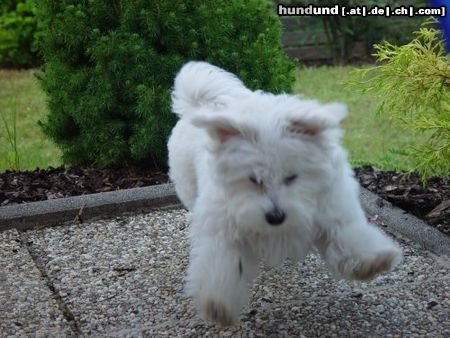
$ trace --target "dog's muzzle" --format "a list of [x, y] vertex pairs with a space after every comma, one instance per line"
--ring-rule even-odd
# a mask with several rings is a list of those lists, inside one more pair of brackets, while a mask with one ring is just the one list
[[284, 221], [286, 216], [284, 212], [278, 209], [275, 209], [265, 214], [266, 221], [271, 225], [273, 226], [277, 226], [281, 225]]

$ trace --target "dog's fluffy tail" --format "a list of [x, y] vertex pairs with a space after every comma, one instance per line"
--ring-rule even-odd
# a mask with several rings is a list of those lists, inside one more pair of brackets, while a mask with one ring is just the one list
[[251, 93], [236, 76], [220, 68], [205, 62], [201, 62], [191, 61], [184, 65], [175, 78], [174, 88], [172, 94], [172, 108], [175, 113], [180, 116], [185, 116], [190, 114], [203, 106], [208, 106], [217, 108], [226, 105], [227, 99], [236, 98]]

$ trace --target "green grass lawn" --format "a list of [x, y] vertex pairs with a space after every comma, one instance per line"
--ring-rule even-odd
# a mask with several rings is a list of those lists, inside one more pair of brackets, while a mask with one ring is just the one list
[[303, 68], [297, 71], [297, 80], [294, 87], [294, 92], [310, 98], [314, 98], [324, 102], [345, 102], [349, 108], [349, 114], [343, 124], [345, 130], [344, 143], [349, 152], [349, 156], [353, 165], [371, 164], [382, 169], [407, 170], [412, 169], [413, 163], [403, 156], [389, 150], [394, 149], [403, 149], [408, 145], [414, 145], [423, 140], [423, 136], [406, 131], [384, 116], [376, 116], [377, 99], [370, 95], [362, 95], [354, 89], [346, 88], [345, 84], [350, 78], [354, 67], [322, 67], [318, 68]]
[[[34, 75], [35, 71], [29, 70], [0, 70], [0, 113], [6, 120], [11, 130], [13, 125], [13, 117], [16, 112], [16, 128], [17, 146], [19, 157], [19, 164], [21, 170], [27, 169], [44, 168], [61, 164], [60, 153], [58, 149], [43, 135], [37, 123], [39, 119], [44, 119], [47, 113], [46, 102], [46, 96], [40, 88], [37, 80]], [[13, 157], [13, 153], [7, 137], [4, 121], [0, 117], [0, 172], [14, 168]]]
[[[324, 102], [338, 101], [347, 103], [351, 112], [343, 125], [346, 131], [344, 142], [349, 151], [352, 163], [356, 165], [365, 164], [373, 164], [384, 169], [409, 169], [411, 164], [403, 157], [390, 153], [390, 149], [403, 147], [407, 144], [413, 144], [419, 140], [419, 136], [401, 131], [384, 117], [375, 117], [374, 112], [377, 102], [369, 95], [362, 95], [344, 87], [344, 83], [348, 79], [353, 67], [322, 67], [320, 68], [303, 68], [297, 71], [297, 80], [294, 87], [294, 91], [307, 97], [319, 99]], [[37, 123], [38, 120], [45, 119], [47, 112], [45, 95], [40, 88], [33, 71], [0, 70], [0, 112], [12, 127], [13, 113], [17, 113], [17, 130], [18, 150], [21, 170], [28, 169], [43, 168], [61, 165], [61, 154], [57, 147], [43, 135]], [[5, 125], [0, 117], [0, 172], [14, 168], [12, 152], [6, 134]]]

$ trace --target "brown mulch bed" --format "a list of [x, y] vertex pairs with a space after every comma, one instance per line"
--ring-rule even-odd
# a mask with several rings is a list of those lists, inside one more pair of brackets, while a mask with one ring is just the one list
[[[168, 177], [164, 172], [139, 169], [98, 169], [75, 167], [67, 168], [61, 167], [42, 170], [0, 173], [0, 206], [72, 196], [168, 183]], [[420, 177], [415, 174], [407, 176], [391, 171], [382, 171], [369, 167], [355, 168], [356, 175], [363, 186], [399, 207], [419, 217], [446, 234], [450, 234], [450, 178], [433, 178], [429, 180], [426, 188], [422, 187]]]

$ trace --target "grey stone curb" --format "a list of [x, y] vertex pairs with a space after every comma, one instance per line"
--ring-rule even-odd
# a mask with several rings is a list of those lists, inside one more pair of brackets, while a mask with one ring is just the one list
[[140, 210], [144, 211], [163, 206], [179, 204], [179, 201], [176, 196], [173, 184], [165, 184], [154, 186], [120, 190], [116, 191], [100, 193], [36, 202], [22, 204], [10, 206], [0, 207], [0, 231], [15, 228], [22, 230], [39, 227], [52, 226], [71, 221], [76, 221], [78, 216], [84, 221], [95, 217], [102, 216], [116, 215], [126, 212]]
[[[56, 225], [75, 220], [78, 214], [85, 221], [92, 218], [102, 216], [110, 216], [132, 211], [140, 210], [144, 211], [159, 207], [180, 204], [176, 196], [173, 184], [165, 184], [154, 186], [114, 191], [52, 200], [0, 207], [0, 231], [15, 228], [23, 230], [32, 228]], [[441, 233], [414, 216], [392, 205], [375, 194], [361, 187], [361, 199], [364, 209], [370, 214], [380, 216], [386, 226], [386, 230], [403, 235], [417, 242], [425, 248], [432, 251], [436, 254], [450, 256], [450, 238]]]
[[439, 255], [445, 255], [450, 257], [450, 238], [413, 215], [408, 213], [401, 209], [394, 206], [389, 202], [381, 198], [377, 195], [365, 189], [361, 188], [361, 192], [360, 196], [362, 205], [367, 212], [372, 215], [379, 215], [384, 224], [387, 226], [386, 230], [403, 235], [416, 242], [426, 249], [431, 251]]

